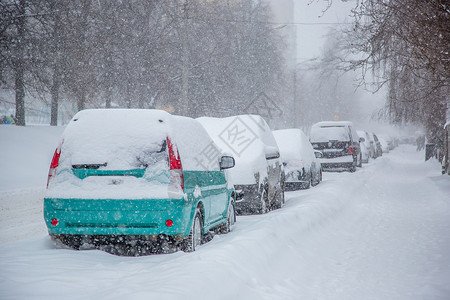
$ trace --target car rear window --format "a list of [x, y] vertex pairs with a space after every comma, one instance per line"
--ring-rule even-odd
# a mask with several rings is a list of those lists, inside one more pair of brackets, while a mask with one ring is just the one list
[[104, 170], [118, 170], [145, 169], [149, 167], [159, 167], [168, 168], [166, 149], [167, 128], [163, 119], [151, 118], [140, 112], [123, 111], [91, 112], [81, 114], [69, 124], [63, 136], [64, 140], [61, 153], [60, 165], [65, 168], [96, 168]]
[[315, 127], [313, 126], [311, 130], [310, 140], [312, 143], [315, 142], [341, 141], [350, 141], [350, 138], [348, 133], [345, 127], [343, 126], [335, 126]]

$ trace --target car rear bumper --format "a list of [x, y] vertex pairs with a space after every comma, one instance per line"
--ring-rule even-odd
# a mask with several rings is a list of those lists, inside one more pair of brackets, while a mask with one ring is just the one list
[[308, 181], [304, 181], [290, 182], [286, 182], [285, 185], [285, 191], [292, 191], [300, 189], [307, 189], [310, 183], [309, 180]]
[[347, 170], [353, 168], [355, 165], [354, 159], [353, 155], [345, 155], [345, 156], [330, 158], [324, 158], [320, 159], [323, 171], [324, 170], [338, 170], [336, 171], [343, 170]]
[[[149, 199], [129, 200], [70, 199], [44, 198], [44, 218], [50, 235], [134, 235], [157, 236], [163, 234], [169, 236], [185, 236], [189, 234], [192, 216], [192, 205], [186, 205], [184, 198], [180, 199]], [[173, 220], [173, 225], [169, 227], [165, 224], [168, 219]]]

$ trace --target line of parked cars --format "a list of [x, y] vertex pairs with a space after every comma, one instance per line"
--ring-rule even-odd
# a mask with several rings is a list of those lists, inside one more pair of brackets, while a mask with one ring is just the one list
[[226, 118], [212, 118], [206, 117], [195, 119], [172, 115], [164, 111], [131, 109], [95, 109], [79, 111], [70, 121], [53, 156], [49, 171], [47, 189], [44, 201], [44, 217], [50, 237], [60, 245], [78, 249], [101, 249], [114, 254], [127, 255], [168, 252], [179, 250], [190, 252], [216, 234], [228, 233], [236, 220], [236, 214], [261, 214], [283, 206], [285, 190], [304, 189], [319, 184], [322, 179], [321, 151], [314, 150], [306, 135], [299, 129], [292, 129], [272, 131], [262, 117], [255, 115], [243, 115]]
[[391, 137], [387, 135], [378, 137], [375, 133], [361, 130], [355, 130], [352, 122], [348, 121], [325, 121], [314, 124], [311, 129], [310, 140], [314, 149], [322, 151], [321, 163], [323, 170], [330, 171], [346, 171], [355, 172], [357, 167], [361, 167], [363, 163], [368, 163], [370, 159], [375, 159], [385, 153], [387, 153], [395, 147], [395, 140]]

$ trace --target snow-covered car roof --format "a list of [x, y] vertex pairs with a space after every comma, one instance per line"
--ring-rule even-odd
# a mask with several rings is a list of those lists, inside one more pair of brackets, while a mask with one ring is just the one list
[[310, 139], [311, 143], [318, 142], [327, 142], [331, 140], [346, 141], [350, 141], [350, 134], [349, 132], [345, 126], [323, 126], [325, 127], [319, 126], [314, 126], [311, 128]]
[[353, 123], [350, 121], [323, 121], [316, 123], [312, 126], [322, 127], [339, 126], [353, 126]]
[[235, 183], [244, 184], [250, 184], [255, 182], [254, 174], [259, 172], [261, 176], [265, 176], [267, 163], [265, 155], [271, 153], [278, 153], [278, 146], [268, 125], [262, 117], [258, 115], [241, 115], [237, 116], [222, 118], [202, 117], [195, 119], [200, 122], [223, 153], [231, 155], [235, 158], [236, 166], [228, 171]]
[[[213, 142], [202, 126], [195, 120], [191, 118], [171, 115], [165, 111], [145, 109], [91, 109], [78, 112], [68, 125], [63, 134], [63, 146], [60, 164], [67, 163], [69, 168], [74, 164], [96, 164], [108, 162], [107, 169], [129, 169], [135, 159], [147, 151], [159, 150], [167, 136], [175, 142], [181, 157], [182, 165], [184, 170], [203, 170], [199, 160], [206, 159], [204, 153]], [[213, 153], [214, 159], [218, 160], [219, 153]]]
[[287, 162], [293, 160], [302, 161], [306, 164], [310, 164], [315, 159], [314, 150], [311, 144], [305, 134], [299, 129], [285, 129], [281, 130], [277, 130], [273, 131], [274, 136], [276, 140], [280, 151], [281, 157], [283, 162]]

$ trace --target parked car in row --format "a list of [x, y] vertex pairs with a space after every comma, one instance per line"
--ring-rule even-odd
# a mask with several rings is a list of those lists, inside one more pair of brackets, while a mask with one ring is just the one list
[[[132, 255], [155, 252], [163, 246], [177, 248], [188, 252], [196, 250], [210, 230], [226, 234], [235, 221], [235, 194], [233, 186], [229, 184], [225, 170], [234, 167], [234, 158], [207, 150], [216, 146], [199, 122], [191, 118], [170, 115], [164, 111], [128, 109], [96, 109], [79, 111], [68, 124], [62, 136], [61, 143], [55, 151], [49, 171], [47, 191], [44, 200], [44, 219], [51, 237], [71, 247], [78, 249], [86, 246], [104, 249], [113, 253]], [[137, 245], [141, 245], [139, 253], [134, 252]]]
[[285, 129], [273, 131], [273, 133], [279, 148], [286, 178], [286, 190], [306, 189], [310, 187], [319, 184], [322, 180], [322, 170], [320, 161], [316, 156], [321, 157], [322, 153], [313, 149], [311, 143], [301, 129]]
[[381, 157], [383, 153], [381, 144], [376, 134], [372, 132], [372, 134], [371, 132], [373, 142], [374, 142], [376, 153], [374, 158]]
[[238, 214], [246, 214], [265, 213], [273, 209], [280, 208], [284, 202], [285, 177], [277, 143], [274, 138], [271, 130], [263, 118], [258, 115], [241, 115], [225, 118], [220, 118], [202, 117], [197, 119], [204, 127], [219, 148], [221, 152], [233, 155], [236, 162], [235, 168], [229, 170], [229, 174], [234, 186], [236, 193], [236, 209]]
[[359, 137], [360, 143], [361, 153], [362, 159], [362, 163], [368, 163], [372, 153], [374, 153], [374, 147], [372, 143], [370, 141], [367, 132], [361, 130], [357, 130], [357, 133]]
[[322, 169], [355, 171], [367, 157], [366, 141], [367, 133], [361, 132], [359, 138], [351, 122], [319, 122], [312, 127], [310, 141], [300, 129], [271, 130], [263, 118], [257, 115], [242, 115], [225, 118], [204, 117], [196, 119], [172, 115], [164, 111], [139, 109], [89, 109], [78, 112], [69, 123], [55, 152], [49, 170], [47, 189], [44, 199], [44, 218], [51, 238], [75, 249], [95, 248], [122, 255], [137, 255], [182, 250], [190, 253], [216, 233], [228, 233], [236, 220], [236, 214], [261, 214], [283, 206], [285, 190], [305, 189], [322, 182]]
[[325, 121], [316, 123], [312, 126], [310, 134], [310, 141], [314, 149], [319, 150], [324, 154], [321, 160], [323, 170], [329, 170], [342, 171], [347, 170], [351, 172], [355, 171], [357, 166], [361, 167], [362, 161], [362, 157], [359, 144], [360, 142], [352, 123], [348, 121]]
[[382, 137], [379, 137], [378, 139], [380, 143], [382, 151], [382, 153], [389, 153], [390, 149], [388, 142]]
[[[386, 153], [395, 148], [395, 138], [390, 135], [384, 134], [380, 134], [382, 135], [378, 135], [379, 138], [382, 145], [382, 147], [383, 153], [387, 152]], [[384, 147], [388, 150], [386, 151], [384, 151], [383, 146], [383, 144], [381, 140], [382, 139], [386, 142], [386, 146]]]

